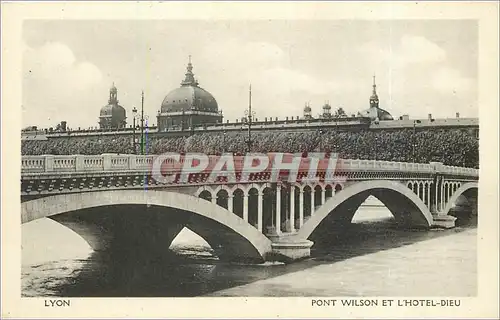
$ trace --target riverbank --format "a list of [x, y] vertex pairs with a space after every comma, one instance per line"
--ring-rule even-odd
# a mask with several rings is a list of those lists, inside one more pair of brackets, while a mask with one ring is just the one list
[[477, 295], [477, 240], [477, 228], [465, 230], [459, 230], [455, 233], [394, 248], [358, 256], [344, 260], [325, 264], [236, 287], [214, 292], [206, 296], [337, 296], [427, 296], [468, 297]]

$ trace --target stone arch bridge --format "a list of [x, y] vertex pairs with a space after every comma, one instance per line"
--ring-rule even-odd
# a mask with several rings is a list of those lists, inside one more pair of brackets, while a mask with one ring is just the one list
[[259, 175], [244, 183], [208, 183], [200, 179], [190, 179], [188, 183], [160, 183], [154, 179], [150, 168], [154, 156], [120, 155], [105, 155], [96, 156], [22, 156], [21, 180], [21, 223], [48, 217], [72, 229], [85, 239], [94, 250], [146, 246], [160, 251], [167, 250], [173, 240], [184, 227], [188, 227], [207, 241], [221, 260], [262, 262], [268, 260], [289, 261], [309, 256], [314, 234], [334, 224], [349, 223], [360, 205], [370, 196], [377, 198], [388, 208], [402, 227], [423, 228], [438, 227], [451, 228], [455, 223], [454, 210], [463, 208], [477, 215], [477, 194], [479, 173], [477, 169], [446, 166], [440, 163], [424, 164], [341, 159], [335, 175], [342, 178], [329, 183], [321, 182], [271, 182], [269, 175]]

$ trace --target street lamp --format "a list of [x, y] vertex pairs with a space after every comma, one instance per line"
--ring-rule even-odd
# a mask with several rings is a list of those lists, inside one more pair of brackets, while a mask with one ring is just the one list
[[[140, 144], [140, 150], [141, 154], [144, 154], [144, 147], [145, 139], [144, 135], [145, 123], [144, 125], [145, 120], [148, 120], [148, 116], [144, 116], [144, 91], [142, 91], [141, 98], [141, 113], [139, 117], [138, 112], [138, 111], [135, 107], [132, 109], [133, 117], [133, 144], [134, 154], [136, 154], [137, 152], [136, 144]], [[136, 139], [136, 131], [137, 127], [136, 120], [140, 121], [140, 139]]]
[[320, 134], [319, 139], [319, 152], [321, 152], [322, 146], [322, 139], [323, 129], [320, 129], [319, 132], [319, 136]]
[[249, 91], [249, 106], [248, 110], [245, 110], [245, 114], [248, 118], [248, 139], [246, 140], [247, 146], [247, 152], [251, 152], [252, 139], [251, 138], [251, 126], [254, 115], [255, 117], [255, 113], [256, 112], [252, 111], [251, 104], [251, 86], [250, 84]]
[[375, 141], [374, 148], [375, 154], [374, 158], [376, 158], [373, 160], [377, 160], [377, 152], [378, 142], [378, 138], [379, 137], [375, 136]]
[[147, 142], [147, 134], [149, 131], [149, 125], [148, 123], [149, 117], [148, 115], [144, 115], [142, 118], [142, 123], [141, 142], [141, 154], [145, 154], [146, 150]]
[[142, 91], [141, 96], [141, 134], [141, 154], [144, 154], [144, 91]]
[[223, 141], [222, 146], [223, 150], [222, 148], [223, 153], [225, 152], [225, 148], [226, 134], [226, 130], [223, 130]]
[[135, 107], [132, 109], [133, 119], [133, 139], [132, 143], [133, 149], [133, 153], [136, 154], [136, 142], [137, 144], [136, 137], [136, 133], [135, 135], [136, 127], [137, 110]]
[[415, 163], [416, 163], [416, 155], [415, 151], [417, 146], [417, 144], [415, 141], [412, 146], [413, 150], [413, 157], [412, 162]]
[[416, 153], [415, 155], [416, 147], [416, 124], [422, 122], [419, 120], [413, 120], [413, 126], [412, 143], [412, 153], [413, 163], [415, 163]]

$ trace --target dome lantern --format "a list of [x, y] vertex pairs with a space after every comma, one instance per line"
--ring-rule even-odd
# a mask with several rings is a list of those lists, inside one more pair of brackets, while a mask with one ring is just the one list
[[373, 75], [373, 83], [372, 87], [373, 87], [372, 91], [372, 95], [370, 97], [370, 107], [373, 107], [378, 108], [379, 106], [379, 99], [376, 90], [376, 84], [375, 75]]
[[189, 55], [189, 61], [187, 67], [187, 71], [185, 74], [185, 79], [181, 82], [181, 86], [198, 86], [198, 83], [194, 77], [194, 73], [192, 72], [193, 68], [191, 61], [191, 55]]

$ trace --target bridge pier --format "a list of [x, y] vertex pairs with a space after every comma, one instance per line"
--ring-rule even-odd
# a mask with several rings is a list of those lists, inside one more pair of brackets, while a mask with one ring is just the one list
[[289, 262], [309, 257], [311, 252], [309, 252], [314, 242], [307, 240], [297, 242], [280, 242], [272, 243], [272, 259], [270, 260], [275, 260], [285, 262]]
[[286, 263], [306, 258], [310, 256], [311, 252], [311, 248], [315, 242], [306, 239], [298, 238], [297, 236], [297, 232], [286, 232], [288, 233], [274, 234], [267, 234], [268, 238], [272, 241], [271, 246], [271, 251], [266, 258], [267, 261], [275, 261], [286, 262]]
[[433, 222], [431, 226], [431, 227], [435, 227], [448, 229], [456, 227], [455, 226], [455, 221], [458, 219], [455, 217], [450, 215], [438, 214], [433, 214]]

